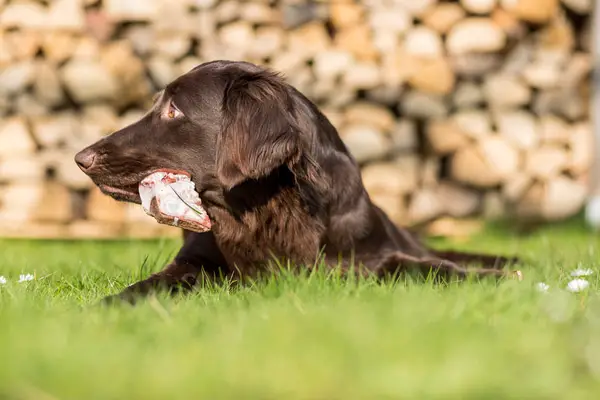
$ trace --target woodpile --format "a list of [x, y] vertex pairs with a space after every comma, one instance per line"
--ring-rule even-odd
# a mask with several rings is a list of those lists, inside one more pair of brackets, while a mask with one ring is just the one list
[[266, 65], [284, 73], [289, 82], [315, 101], [338, 129], [344, 141], [362, 167], [364, 183], [372, 197], [396, 222], [406, 225], [456, 218], [525, 216], [550, 221], [571, 216], [582, 208], [588, 192], [587, 178], [593, 156], [589, 102], [591, 67], [590, 0], [374, 0], [370, 1], [218, 0], [0, 0], [0, 236], [63, 237], [94, 237], [178, 235], [178, 230], [157, 224], [137, 206], [118, 203], [100, 193], [72, 162], [75, 151], [143, 115], [155, 91], [197, 64], [214, 59], [245, 60]]

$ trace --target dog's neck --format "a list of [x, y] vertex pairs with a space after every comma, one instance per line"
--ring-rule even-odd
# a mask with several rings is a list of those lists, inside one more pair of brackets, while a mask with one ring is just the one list
[[306, 187], [288, 167], [281, 167], [264, 179], [247, 181], [223, 195], [227, 207], [207, 207], [213, 221], [213, 231], [218, 244], [231, 259], [227, 260], [229, 264], [238, 266], [246, 271], [251, 267], [262, 268], [261, 264], [276, 259], [286, 261], [314, 263], [318, 254], [320, 243], [326, 224], [315, 212], [320, 208], [314, 206], [310, 188]]

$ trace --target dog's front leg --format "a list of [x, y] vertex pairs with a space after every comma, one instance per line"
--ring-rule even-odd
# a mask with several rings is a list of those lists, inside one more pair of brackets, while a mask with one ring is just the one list
[[153, 274], [146, 279], [133, 284], [124, 289], [121, 293], [105, 298], [103, 302], [108, 303], [119, 301], [125, 301], [132, 304], [139, 298], [158, 291], [166, 291], [172, 293], [180, 291], [188, 291], [194, 288], [200, 279], [217, 279], [228, 275], [228, 271], [226, 263], [211, 232], [200, 233], [190, 232], [184, 232], [184, 244], [173, 261], [162, 270]]
[[165, 291], [170, 293], [174, 293], [180, 291], [190, 291], [196, 284], [198, 275], [202, 272], [202, 268], [188, 264], [177, 264], [174, 260], [162, 270], [141, 281], [135, 283], [127, 287], [120, 294], [109, 296], [103, 300], [107, 303], [118, 301], [125, 301], [132, 304], [139, 298], [158, 291]]

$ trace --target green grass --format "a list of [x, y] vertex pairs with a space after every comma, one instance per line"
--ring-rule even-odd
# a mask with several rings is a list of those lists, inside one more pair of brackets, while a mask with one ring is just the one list
[[[564, 292], [570, 271], [579, 266], [599, 271], [600, 236], [586, 232], [579, 221], [547, 228], [528, 237], [517, 237], [501, 229], [491, 230], [468, 243], [434, 242], [437, 246], [517, 254], [525, 258], [525, 281], [471, 282], [438, 287], [428, 282], [408, 280], [397, 285], [342, 281], [320, 275], [309, 277], [286, 276], [256, 286], [231, 290], [222, 287], [202, 290], [190, 296], [171, 299], [159, 295], [133, 307], [98, 308], [96, 301], [161, 267], [177, 249], [179, 241], [75, 242], [0, 241], [0, 273], [10, 280], [0, 288], [0, 399], [459, 399], [597, 399], [600, 392], [600, 306], [598, 272], [592, 276], [589, 291], [576, 294]], [[556, 290], [540, 294], [532, 287], [542, 279]], [[21, 273], [35, 273], [36, 281], [16, 283]]]

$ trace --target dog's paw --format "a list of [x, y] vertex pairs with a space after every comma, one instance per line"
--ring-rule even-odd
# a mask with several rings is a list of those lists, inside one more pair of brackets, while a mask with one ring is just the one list
[[123, 292], [105, 297], [99, 301], [99, 305], [104, 306], [129, 305], [135, 305], [137, 301], [137, 296], [133, 293], [129, 291], [125, 290]]

